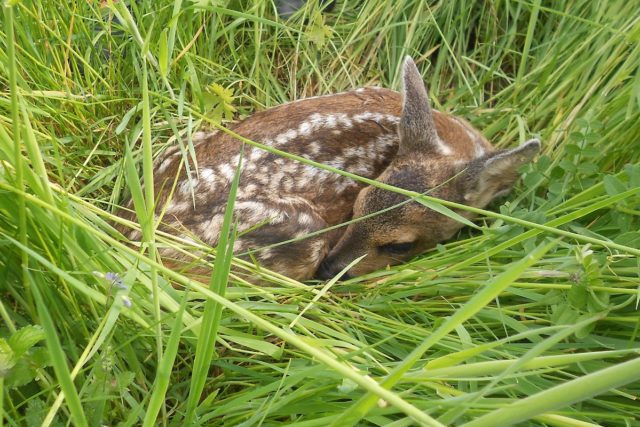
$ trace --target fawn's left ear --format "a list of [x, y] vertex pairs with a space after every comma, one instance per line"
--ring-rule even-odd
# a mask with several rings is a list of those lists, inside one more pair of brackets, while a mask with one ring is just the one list
[[442, 151], [441, 143], [436, 131], [426, 88], [419, 72], [412, 58], [407, 55], [403, 65], [403, 109], [398, 129], [400, 139], [398, 155], [409, 155], [416, 152]]
[[465, 174], [465, 183], [464, 196], [465, 202], [474, 206], [485, 206], [494, 198], [508, 193], [515, 182], [519, 177], [517, 171], [520, 166], [531, 161], [535, 155], [540, 149], [541, 145], [539, 139], [531, 139], [515, 149], [494, 152], [487, 157], [478, 158], [470, 163]]

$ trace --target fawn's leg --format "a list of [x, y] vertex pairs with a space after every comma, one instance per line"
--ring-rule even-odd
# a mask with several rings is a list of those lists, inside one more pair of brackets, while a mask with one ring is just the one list
[[[297, 280], [304, 280], [312, 278], [318, 267], [327, 255], [331, 245], [336, 241], [336, 233], [324, 233], [310, 237], [305, 236], [327, 227], [326, 222], [305, 199], [297, 197], [278, 197], [270, 199], [256, 198], [236, 200], [234, 211], [234, 221], [238, 226], [239, 231], [234, 244], [234, 256], [249, 260], [255, 260], [260, 265], [273, 271]], [[213, 212], [200, 208], [190, 215], [181, 215], [183, 221], [178, 222], [178, 216], [169, 213], [160, 227], [165, 232], [179, 236], [185, 239], [204, 243], [213, 247], [217, 245], [224, 214], [224, 206], [216, 206]], [[210, 274], [210, 264], [197, 261], [199, 257], [206, 257], [205, 253], [182, 252], [170, 247], [159, 249], [163, 260], [171, 268], [183, 270], [195, 276], [202, 276], [204, 282]]]
[[[256, 260], [258, 264], [273, 271], [297, 280], [304, 280], [312, 278], [321, 262], [327, 255], [330, 248], [331, 233], [324, 233], [309, 237], [307, 235], [328, 227], [323, 218], [319, 216], [309, 204], [304, 201], [289, 198], [278, 201], [277, 205], [263, 203], [270, 207], [262, 211], [263, 219], [255, 228], [250, 228], [245, 232], [240, 232], [234, 247], [234, 255]], [[240, 201], [237, 205], [237, 215], [241, 222], [245, 218], [255, 218], [257, 213], [252, 211]], [[251, 206], [255, 208], [260, 202], [251, 201]]]

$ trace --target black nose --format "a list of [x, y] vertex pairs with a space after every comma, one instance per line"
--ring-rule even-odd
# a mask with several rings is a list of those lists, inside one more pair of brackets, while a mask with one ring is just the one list
[[[337, 266], [332, 263], [326, 260], [321, 263], [315, 275], [317, 279], [324, 280], [328, 280], [333, 278], [340, 273], [340, 272], [344, 267]], [[340, 280], [347, 280], [352, 277], [346, 271], [340, 278]]]

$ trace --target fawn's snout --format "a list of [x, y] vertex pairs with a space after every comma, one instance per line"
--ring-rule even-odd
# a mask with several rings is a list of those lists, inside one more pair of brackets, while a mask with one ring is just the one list
[[[337, 276], [345, 267], [335, 263], [330, 262], [329, 259], [325, 259], [320, 265], [316, 274], [316, 278], [322, 280], [329, 280]], [[353, 278], [347, 271], [338, 278], [341, 280], [347, 280]]]

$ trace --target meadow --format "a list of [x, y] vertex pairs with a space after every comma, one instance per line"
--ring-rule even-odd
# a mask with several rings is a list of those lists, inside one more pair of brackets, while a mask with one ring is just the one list
[[[279, 18], [271, 1], [222, 0], [56, 1], [4, 0], [0, 29], [0, 426], [72, 425], [341, 426], [359, 425], [398, 426], [635, 426], [640, 425], [640, 259], [640, 9], [635, 1], [467, 0], [338, 1], [329, 13], [313, 1], [289, 20]], [[491, 205], [469, 229], [413, 261], [346, 281], [300, 283], [231, 256], [233, 220], [230, 208], [226, 219], [229, 240], [208, 249], [155, 230], [152, 195], [140, 183], [151, 179], [155, 157], [181, 140], [187, 158], [192, 147], [188, 136], [291, 100], [374, 85], [399, 89], [399, 68], [405, 55], [412, 55], [422, 72], [435, 108], [466, 118], [499, 148], [512, 147], [534, 136], [542, 141], [542, 154], [522, 171], [522, 178], [511, 194]], [[211, 263], [214, 274], [199, 280], [163, 265], [157, 249], [169, 245], [191, 254], [208, 252], [207, 260], [194, 256], [193, 265]], [[130, 244], [115, 228], [117, 206], [131, 193], [135, 202], [142, 243]]]

